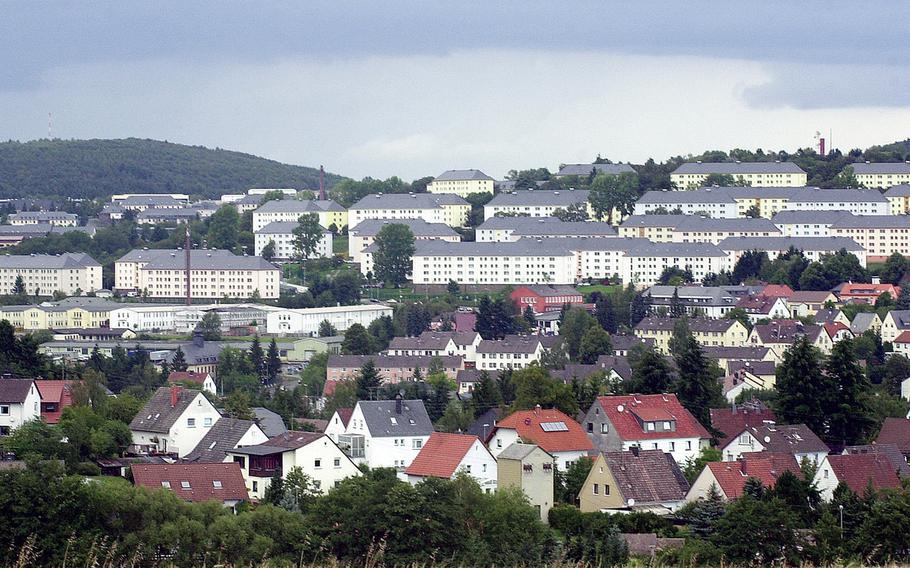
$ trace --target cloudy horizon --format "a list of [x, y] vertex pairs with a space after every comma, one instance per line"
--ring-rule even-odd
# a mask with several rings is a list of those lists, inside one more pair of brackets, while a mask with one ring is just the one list
[[27, 140], [47, 137], [47, 114], [52, 112], [54, 138], [150, 138], [236, 150], [298, 165], [317, 166], [352, 178], [400, 176], [408, 180], [456, 168], [478, 168], [499, 179], [509, 170], [591, 161], [598, 153], [615, 161], [640, 162], [714, 149], [753, 148], [794, 150], [812, 145], [814, 132], [833, 133], [833, 145], [843, 150], [906, 139], [910, 115], [910, 75], [901, 50], [906, 12], [898, 5], [874, 1], [863, 5], [779, 2], [722, 4], [642, 2], [632, 5], [580, 1], [563, 3], [397, 2], [387, 4], [317, 1], [304, 4], [207, 2], [180, 2], [98, 4], [86, 9], [62, 3], [5, 5], [0, 27], [5, 49], [0, 54], [0, 137]]

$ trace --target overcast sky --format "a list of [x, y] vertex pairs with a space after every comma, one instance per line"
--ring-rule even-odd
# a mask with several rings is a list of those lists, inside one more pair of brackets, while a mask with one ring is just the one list
[[326, 164], [327, 170], [354, 177], [398, 175], [408, 180], [454, 168], [478, 168], [499, 179], [509, 170], [590, 161], [597, 155], [633, 162], [716, 149], [746, 148], [787, 149], [810, 146], [816, 131], [833, 132], [833, 145], [846, 150], [910, 137], [910, 71], [906, 35], [910, 12], [903, 2], [772, 1], [714, 2], [497, 1], [493, 0], [352, 2], [337, 0], [293, 2], [168, 1], [144, 2], [7, 2], [0, 7], [0, 138], [24, 140], [46, 137], [48, 112], [53, 114], [53, 136], [63, 138], [143, 137], [238, 150], [300, 165]]

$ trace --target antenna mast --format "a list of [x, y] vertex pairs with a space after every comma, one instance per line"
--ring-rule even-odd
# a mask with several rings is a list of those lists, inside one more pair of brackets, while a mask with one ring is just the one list
[[52, 116], [51, 112], [48, 112], [48, 139], [51, 140], [52, 138]]
[[192, 304], [191, 293], [191, 250], [190, 227], [189, 221], [186, 224], [185, 249], [185, 261], [186, 283], [186, 305], [188, 306]]

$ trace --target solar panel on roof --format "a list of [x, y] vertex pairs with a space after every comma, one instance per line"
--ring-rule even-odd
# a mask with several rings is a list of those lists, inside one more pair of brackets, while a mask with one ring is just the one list
[[569, 430], [565, 422], [560, 421], [558, 422], [542, 422], [540, 425], [544, 432], [554, 432], [567, 431]]

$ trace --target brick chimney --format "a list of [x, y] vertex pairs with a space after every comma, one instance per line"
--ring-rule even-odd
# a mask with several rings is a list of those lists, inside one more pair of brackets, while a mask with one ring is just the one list
[[170, 390], [171, 406], [172, 408], [176, 406], [181, 388], [179, 385], [172, 385]]
[[192, 342], [194, 346], [200, 348], [204, 347], [205, 342], [203, 333], [199, 330], [194, 330], [192, 338]]
[[535, 410], [534, 410], [536, 415], [540, 415], [541, 410], [541, 406], [542, 405], [538, 404], [535, 406]]
[[398, 415], [402, 414], [402, 397], [401, 393], [397, 393], [395, 398], [395, 402], [396, 414], [399, 414]]

